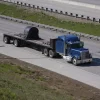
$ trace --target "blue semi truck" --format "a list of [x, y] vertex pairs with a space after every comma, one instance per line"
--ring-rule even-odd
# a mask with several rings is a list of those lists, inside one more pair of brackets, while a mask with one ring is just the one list
[[75, 64], [73, 65], [78, 65], [84, 63], [91, 63], [92, 61], [92, 56], [89, 51], [88, 49], [84, 48], [84, 43], [81, 41], [80, 41], [79, 37], [75, 36], [77, 35], [66, 35], [58, 36], [57, 38], [51, 39], [48, 41], [45, 40], [39, 37], [39, 32], [38, 28], [30, 26], [27, 26], [24, 31], [24, 33], [14, 34], [4, 34], [3, 37], [3, 41], [7, 44], [12, 44], [10, 43], [14, 44], [14, 46], [18, 47], [27, 46], [35, 49], [41, 51], [44, 55], [52, 58], [57, 56], [59, 55], [68, 62]]

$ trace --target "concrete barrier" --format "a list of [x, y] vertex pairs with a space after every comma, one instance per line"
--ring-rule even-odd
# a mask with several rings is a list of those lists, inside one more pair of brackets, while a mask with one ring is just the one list
[[74, 34], [80, 37], [82, 37], [93, 40], [98, 41], [100, 42], [100, 37], [87, 34], [73, 31], [64, 29], [51, 26], [37, 23], [29, 21], [19, 19], [15, 18], [2, 15], [0, 15], [1, 20], [2, 19], [9, 20], [16, 22], [25, 24], [32, 25], [36, 27], [38, 27], [48, 29], [50, 30], [59, 32], [69, 34]]
[[[19, 5], [32, 8], [43, 10], [55, 13], [62, 14], [67, 16], [76, 17], [77, 18], [89, 20], [93, 22], [97, 22], [100, 23], [100, 18], [98, 21], [98, 18], [93, 18], [90, 16], [81, 15], [69, 12], [61, 11], [60, 11], [56, 9], [48, 8], [36, 5], [33, 5], [22, 2], [13, 0], [0, 0], [1, 1], [11, 3], [15, 3], [13, 4], [17, 3], [15, 4]], [[98, 7], [95, 6], [96, 10]], [[90, 6], [89, 4], [88, 6]], [[85, 5], [84, 4], [84, 6], [85, 6]]]

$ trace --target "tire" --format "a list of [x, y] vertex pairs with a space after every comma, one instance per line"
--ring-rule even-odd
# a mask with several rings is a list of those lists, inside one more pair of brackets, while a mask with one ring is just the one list
[[19, 47], [20, 46], [19, 41], [20, 40], [15, 39], [14, 41], [14, 45], [15, 47]]
[[53, 50], [49, 50], [49, 57], [52, 58], [56, 55], [55, 54]]
[[86, 64], [91, 64], [93, 62], [89, 62]]
[[10, 41], [9, 37], [5, 36], [4, 37], [3, 39], [4, 43], [9, 44], [10, 42]]
[[74, 58], [72, 60], [73, 65], [77, 66], [77, 60], [78, 59]]
[[49, 55], [48, 50], [46, 47], [43, 52], [45, 56], [48, 56]]

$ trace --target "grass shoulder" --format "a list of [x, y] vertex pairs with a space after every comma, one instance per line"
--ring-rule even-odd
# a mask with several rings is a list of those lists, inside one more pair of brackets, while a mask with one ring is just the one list
[[21, 7], [14, 5], [9, 5], [0, 3], [0, 13], [1, 15], [5, 15], [13, 17], [22, 19], [31, 21], [43, 24], [54, 26], [61, 28], [67, 29], [79, 32], [83, 32], [84, 33], [93, 35], [100, 36], [100, 24], [94, 25], [96, 24], [90, 23], [76, 22], [70, 21], [66, 21], [62, 19], [62, 20], [49, 15], [41, 11], [37, 11], [33, 9], [27, 9], [23, 7]]
[[0, 66], [0, 99], [3, 100], [38, 100], [36, 99], [41, 100], [67, 100], [65, 99], [70, 100], [74, 100], [72, 96], [65, 93], [63, 93], [59, 90], [52, 86], [51, 88], [50, 86], [46, 84], [46, 78], [37, 71], [32, 71], [28, 69], [22, 68], [19, 66], [17, 66], [13, 64], [14, 65], [7, 63], [1, 63]]
[[94, 88], [79, 82], [63, 76], [53, 72], [49, 71], [38, 66], [33, 65], [13, 58], [0, 54], [0, 58], [3, 58], [1, 59], [0, 60], [0, 100], [99, 100], [100, 98], [100, 90]]

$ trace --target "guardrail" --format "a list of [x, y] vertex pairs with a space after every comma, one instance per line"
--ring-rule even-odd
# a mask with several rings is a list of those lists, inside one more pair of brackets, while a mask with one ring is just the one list
[[81, 37], [86, 38], [93, 40], [98, 41], [100, 42], [100, 37], [87, 34], [79, 32], [77, 32], [69, 30], [64, 29], [51, 26], [42, 24], [29, 21], [23, 20], [16, 18], [6, 16], [2, 15], [0, 15], [0, 18], [3, 19], [9, 20], [20, 23], [31, 25], [37, 27], [48, 29], [54, 31], [68, 34], [74, 34], [80, 37], [81, 39]]
[[84, 15], [77, 14], [69, 12], [61, 11], [60, 11], [56, 9], [48, 8], [36, 5], [26, 3], [18, 1], [10, 0], [0, 0], [1, 1], [5, 2], [12, 3], [23, 6], [36, 9], [42, 10], [55, 13], [60, 14], [67, 16], [78, 18], [83, 19], [85, 19], [89, 21], [96, 22], [100, 23], [100, 19], [98, 18], [88, 16]]

